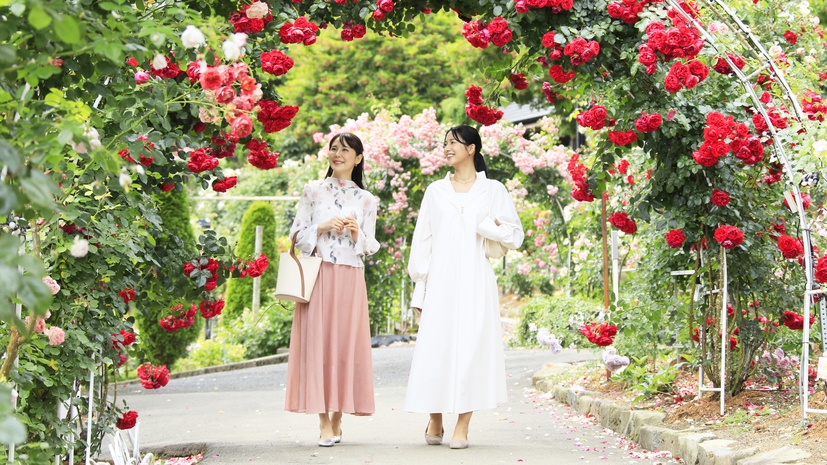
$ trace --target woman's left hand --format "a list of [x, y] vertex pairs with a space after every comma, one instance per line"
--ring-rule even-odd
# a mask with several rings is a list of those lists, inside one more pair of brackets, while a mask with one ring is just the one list
[[345, 218], [345, 228], [351, 232], [351, 235], [354, 242], [358, 241], [359, 226], [357, 221], [353, 218]]

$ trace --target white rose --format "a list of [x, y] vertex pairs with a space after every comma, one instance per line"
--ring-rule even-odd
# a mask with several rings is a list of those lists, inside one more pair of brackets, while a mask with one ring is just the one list
[[82, 142], [75, 142], [73, 141], [69, 142], [70, 146], [79, 154], [85, 154], [90, 150], [94, 150], [100, 147], [101, 143], [99, 139], [99, 133], [94, 127], [90, 127], [84, 130], [83, 136], [89, 140], [89, 146]]
[[232, 37], [233, 42], [240, 48], [244, 47], [246, 45], [247, 41], [248, 35], [244, 33], [235, 33]]
[[119, 183], [124, 190], [128, 191], [132, 183], [132, 179], [130, 175], [124, 172], [120, 174], [119, 179]]
[[783, 53], [783, 49], [779, 46], [777, 45], [773, 45], [769, 50], [769, 54], [774, 57], [779, 55]]
[[88, 253], [89, 249], [89, 245], [87, 240], [83, 239], [76, 235], [74, 244], [70, 247], [70, 254], [74, 257], [79, 258], [84, 257]]
[[181, 39], [182, 43], [185, 48], [197, 48], [205, 43], [205, 38], [203, 34], [199, 29], [192, 25], [188, 25], [183, 33], [182, 32]]
[[232, 40], [226, 40], [222, 45], [222, 50], [224, 54], [226, 60], [230, 61], [234, 61], [239, 59], [241, 55], [241, 48]]
[[258, 1], [254, 1], [246, 11], [246, 16], [251, 19], [256, 18], [265, 18], [269, 13], [269, 9], [268, 5], [264, 2]]
[[813, 149], [815, 157], [824, 157], [827, 153], [827, 140], [821, 139], [813, 143]]
[[152, 61], [151, 67], [155, 70], [161, 70], [166, 68], [167, 67], [167, 63], [166, 58], [165, 56], [159, 53], [160, 54], [156, 54]]
[[813, 27], [817, 27], [820, 23], [820, 19], [818, 16], [814, 16], [810, 18], [811, 24]]

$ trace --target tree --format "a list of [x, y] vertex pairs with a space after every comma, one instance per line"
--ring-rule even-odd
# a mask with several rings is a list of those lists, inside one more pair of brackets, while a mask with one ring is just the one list
[[[275, 289], [278, 266], [278, 254], [276, 244], [276, 228], [275, 213], [272, 205], [268, 202], [253, 202], [245, 213], [242, 222], [235, 253], [241, 260], [251, 260], [256, 258], [255, 253], [256, 226], [263, 226], [262, 254], [267, 256], [270, 261], [268, 268], [261, 276], [261, 289], [262, 303], [266, 302], [269, 294]], [[226, 293], [226, 305], [223, 313], [224, 319], [235, 319], [242, 315], [244, 308], [252, 309], [253, 285], [253, 278], [229, 278]]]
[[197, 243], [189, 219], [189, 203], [186, 191], [174, 189], [170, 192], [154, 194], [153, 198], [157, 201], [159, 215], [162, 221], [163, 232], [156, 240], [155, 249], [161, 259], [162, 265], [149, 272], [154, 276], [145, 292], [151, 296], [150, 304], [138, 305], [135, 314], [144, 356], [153, 364], [172, 366], [176, 360], [186, 356], [186, 347], [197, 339], [203, 327], [203, 320], [197, 317], [195, 325], [170, 333], [160, 327], [159, 320], [168, 314], [171, 307], [179, 303], [188, 308], [200, 293], [196, 290], [182, 293], [181, 291], [191, 288], [183, 271], [183, 264], [197, 255]]

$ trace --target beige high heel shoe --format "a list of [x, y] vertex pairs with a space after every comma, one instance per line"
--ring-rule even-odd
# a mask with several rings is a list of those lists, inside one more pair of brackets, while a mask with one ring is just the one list
[[432, 435], [428, 434], [428, 430], [430, 425], [430, 420], [426, 427], [425, 436], [425, 440], [428, 445], [441, 445], [443, 441], [444, 427], [439, 435]]

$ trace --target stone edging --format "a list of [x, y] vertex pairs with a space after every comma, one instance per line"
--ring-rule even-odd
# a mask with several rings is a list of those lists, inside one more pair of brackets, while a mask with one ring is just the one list
[[[287, 363], [288, 353], [284, 353], [238, 362], [192, 370], [176, 372], [170, 374], [170, 379], [176, 379], [203, 375], [208, 374], [256, 367], [283, 363]], [[120, 381], [116, 384], [121, 385], [127, 385], [139, 383], [140, 379], [131, 379], [133, 380]]]
[[572, 407], [581, 414], [590, 414], [603, 426], [629, 438], [646, 450], [663, 450], [671, 452], [674, 457], [680, 457], [685, 465], [762, 465], [795, 464], [812, 456], [808, 452], [787, 446], [770, 451], [760, 452], [757, 447], [733, 448], [739, 445], [737, 441], [719, 439], [713, 433], [696, 430], [675, 430], [660, 426], [666, 417], [666, 413], [641, 410], [627, 410], [609, 401], [598, 399], [599, 393], [569, 388], [565, 386], [553, 384], [549, 377], [564, 371], [572, 365], [560, 363], [550, 364], [533, 375], [533, 385], [537, 390], [552, 393], [555, 399]]

